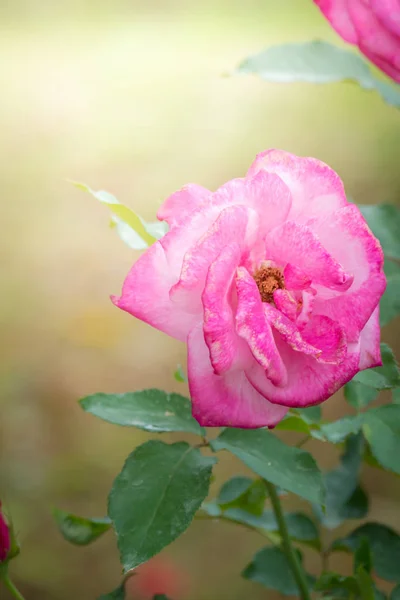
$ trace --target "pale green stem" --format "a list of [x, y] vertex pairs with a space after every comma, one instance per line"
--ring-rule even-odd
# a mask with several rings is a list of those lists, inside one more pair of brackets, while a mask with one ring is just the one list
[[7, 570], [2, 573], [1, 578], [5, 586], [13, 597], [17, 600], [24, 600], [24, 598], [22, 595], [15, 586], [11, 580], [8, 574]]
[[265, 481], [269, 494], [271, 502], [278, 525], [280, 534], [282, 541], [282, 549], [285, 554], [298, 587], [302, 600], [310, 600], [310, 594], [305, 572], [304, 571], [297, 555], [292, 545], [285, 520], [280, 500], [276, 488], [272, 483]]

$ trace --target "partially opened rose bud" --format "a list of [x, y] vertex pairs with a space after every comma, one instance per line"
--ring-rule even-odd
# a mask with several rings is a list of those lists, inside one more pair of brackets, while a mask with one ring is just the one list
[[1, 502], [0, 503], [0, 563], [5, 562], [9, 554], [11, 546], [11, 536], [9, 527], [4, 515], [2, 511]]

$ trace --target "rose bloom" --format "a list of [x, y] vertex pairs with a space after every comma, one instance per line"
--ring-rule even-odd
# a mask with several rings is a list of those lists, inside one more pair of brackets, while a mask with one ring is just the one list
[[358, 46], [361, 52], [377, 66], [394, 80], [400, 83], [400, 0], [313, 0], [317, 5], [333, 27], [345, 41]]
[[1, 509], [1, 501], [0, 503], [0, 563], [4, 562], [6, 559], [10, 550], [11, 544], [10, 533], [9, 528]]
[[203, 426], [273, 427], [283, 418], [289, 407], [305, 407], [325, 401], [360, 370], [381, 365], [378, 303], [386, 285], [381, 246], [369, 229], [357, 206], [347, 201], [341, 179], [327, 165], [313, 158], [302, 158], [277, 150], [269, 150], [258, 155], [245, 177], [229, 181], [213, 193], [197, 185], [188, 185], [168, 198], [158, 211], [158, 219], [168, 221], [170, 231], [146, 251], [133, 266], [125, 281], [121, 297], [112, 297], [117, 306], [171, 336], [188, 344], [188, 376], [194, 416]]

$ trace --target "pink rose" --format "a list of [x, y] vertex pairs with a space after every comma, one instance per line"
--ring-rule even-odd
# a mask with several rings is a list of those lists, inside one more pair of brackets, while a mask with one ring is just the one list
[[1, 501], [0, 503], [0, 563], [4, 562], [6, 559], [10, 550], [11, 545], [11, 541], [9, 528], [1, 509]]
[[362, 53], [395, 81], [400, 82], [400, 0], [314, 0], [334, 28], [345, 41], [357, 45]]
[[113, 297], [113, 302], [122, 309], [188, 345], [188, 376], [194, 416], [203, 426], [272, 427], [283, 418], [289, 407], [304, 407], [325, 401], [360, 370], [380, 365], [379, 300], [386, 286], [381, 248], [356, 206], [347, 202], [341, 179], [327, 165], [313, 158], [301, 158], [276, 149], [258, 154], [246, 177], [230, 181], [213, 193], [198, 185], [188, 185], [168, 198], [158, 212], [158, 218], [169, 223], [170, 231], [146, 251], [133, 266], [125, 281], [121, 298]]

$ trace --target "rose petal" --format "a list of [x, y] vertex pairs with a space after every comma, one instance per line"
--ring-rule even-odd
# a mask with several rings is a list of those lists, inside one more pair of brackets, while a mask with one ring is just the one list
[[347, 202], [342, 182], [338, 175], [329, 167], [325, 163], [313, 158], [298, 157], [292, 154], [278, 150], [268, 150], [257, 155], [246, 176], [253, 177], [262, 169], [270, 173], [276, 173], [288, 187], [292, 196], [292, 207], [287, 219], [294, 220], [300, 223], [315, 215], [323, 214], [347, 205]]
[[291, 348], [282, 340], [277, 339], [277, 347], [288, 370], [288, 384], [283, 388], [275, 387], [265, 376], [260, 366], [254, 364], [252, 368], [246, 372], [247, 376], [256, 389], [266, 397], [271, 402], [290, 407], [305, 407], [318, 404], [330, 397], [347, 382], [351, 380], [358, 371], [360, 353], [358, 344], [351, 344], [348, 348], [348, 353], [343, 362], [338, 365], [320, 363], [312, 357], [296, 351]]
[[211, 196], [211, 192], [202, 186], [195, 184], [189, 184], [167, 198], [158, 210], [157, 215], [157, 219], [167, 221], [171, 227], [182, 224], [188, 217], [193, 212], [200, 207], [207, 206], [210, 202]]
[[326, 316], [320, 315], [314, 315], [307, 324], [301, 331], [302, 338], [312, 346], [322, 351], [320, 355], [316, 357], [319, 362], [333, 364], [339, 364], [345, 359], [347, 352], [347, 342], [345, 333], [339, 325]]
[[400, 38], [400, 0], [370, 0], [370, 7], [384, 27], [391, 31], [392, 33]]
[[202, 426], [218, 427], [231, 426], [244, 428], [273, 427], [284, 417], [288, 409], [283, 406], [273, 405], [253, 388], [243, 370], [232, 370], [224, 375], [216, 375], [213, 371], [210, 361], [208, 348], [205, 342], [202, 327], [200, 325], [193, 329], [188, 338], [188, 369], [189, 387], [192, 400], [192, 407], [193, 415]]
[[273, 292], [273, 297], [276, 308], [292, 321], [296, 320], [299, 305], [297, 301], [294, 297], [292, 293], [285, 289], [278, 289]]
[[326, 248], [337, 257], [348, 271], [354, 274], [353, 285], [345, 293], [331, 297], [325, 297], [319, 289], [314, 308], [315, 314], [323, 314], [338, 322], [345, 331], [349, 342], [357, 341], [360, 333], [369, 319], [386, 287], [386, 280], [383, 270], [383, 253], [379, 242], [373, 235], [357, 207], [353, 204], [345, 208], [330, 214], [324, 218], [312, 220], [309, 225], [317, 234]]
[[237, 269], [236, 285], [238, 300], [236, 314], [236, 328], [238, 333], [247, 343], [255, 359], [264, 369], [267, 377], [276, 385], [285, 385], [286, 379], [286, 369], [277, 350], [275, 342], [270, 325], [265, 317], [259, 291], [253, 278], [243, 266]]
[[344, 40], [355, 45], [358, 40], [357, 34], [350, 16], [348, 5], [348, 0], [314, 0], [315, 3], [334, 28]]
[[217, 257], [223, 248], [228, 244], [237, 241], [242, 251], [249, 245], [250, 247], [255, 243], [257, 230], [257, 221], [256, 214], [245, 206], [228, 206], [221, 211], [217, 219], [201, 238], [184, 255], [179, 281], [171, 289], [170, 294], [171, 300], [182, 305], [191, 306], [193, 312], [198, 312], [201, 294], [204, 286], [209, 266]]
[[283, 274], [286, 288], [290, 290], [301, 290], [305, 289], [309, 287], [312, 281], [308, 274], [304, 271], [296, 266], [288, 263], [285, 268]]
[[215, 373], [220, 375], [231, 368], [242, 368], [251, 357], [249, 352], [244, 342], [237, 334], [235, 328], [235, 319], [232, 307], [232, 296], [235, 291], [231, 289], [240, 257], [241, 250], [238, 244], [231, 244], [223, 249], [215, 261], [210, 265], [204, 290], [202, 296], [204, 311], [204, 337], [210, 353], [210, 359]]
[[361, 370], [369, 368], [382, 366], [380, 346], [380, 334], [379, 311], [379, 305], [374, 311], [362, 331], [360, 337], [360, 358], [359, 369]]
[[266, 257], [282, 266], [288, 263], [294, 264], [308, 275], [313, 281], [331, 289], [343, 291], [351, 286], [353, 279], [352, 273], [347, 273], [333, 255], [324, 247], [319, 239], [308, 226], [299, 224], [293, 221], [288, 221], [271, 231], [266, 238]]
[[116, 306], [169, 335], [180, 340], [185, 341], [189, 332], [201, 318], [201, 313], [196, 315], [183, 311], [176, 311], [176, 308], [169, 298], [169, 290], [175, 278], [167, 263], [166, 254], [160, 242], [155, 242], [138, 260], [132, 267], [123, 285], [121, 297], [112, 296], [112, 301]]
[[263, 308], [266, 319], [275, 330], [280, 334], [282, 338], [291, 348], [297, 352], [313, 356], [317, 358], [322, 354], [321, 350], [313, 346], [303, 339], [302, 334], [294, 323], [273, 306], [267, 303], [263, 303]]

